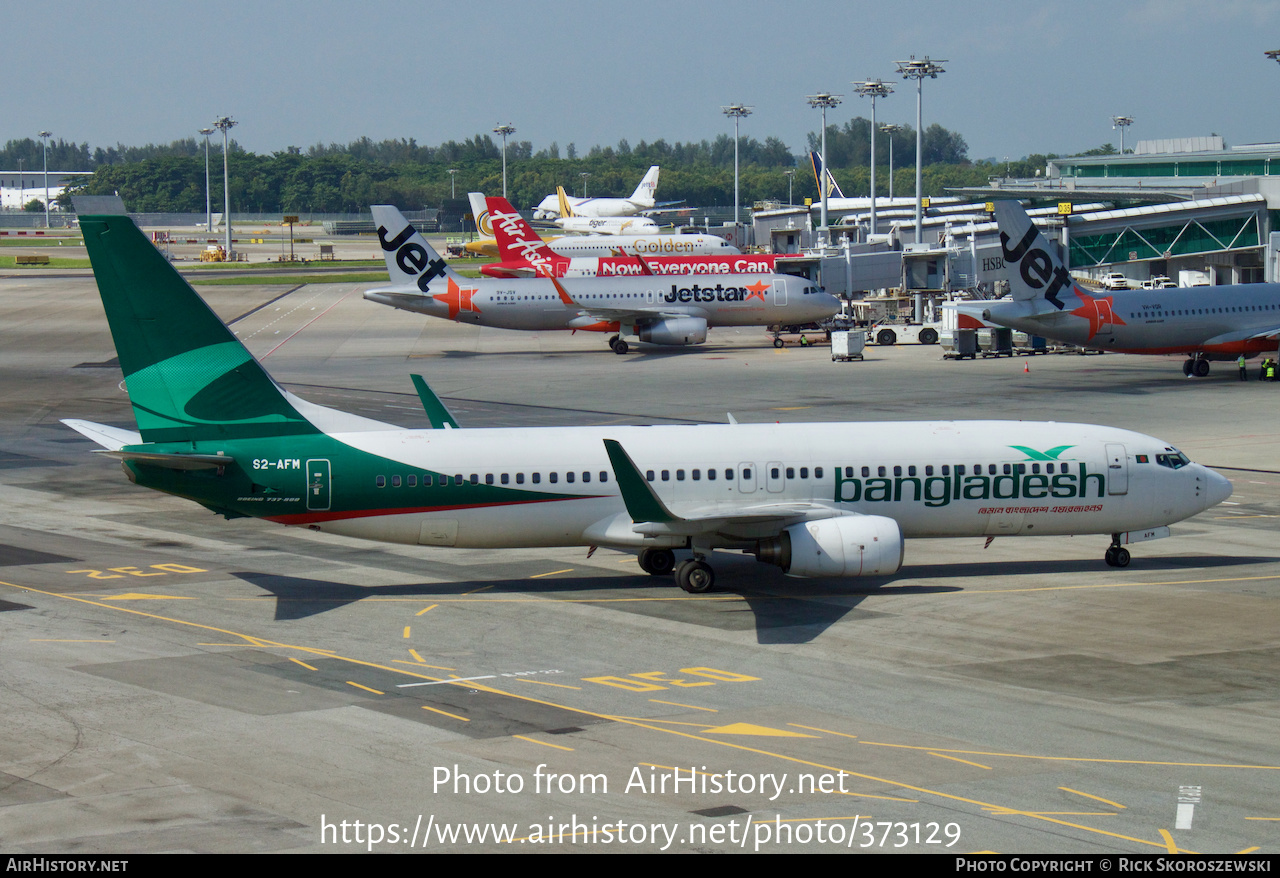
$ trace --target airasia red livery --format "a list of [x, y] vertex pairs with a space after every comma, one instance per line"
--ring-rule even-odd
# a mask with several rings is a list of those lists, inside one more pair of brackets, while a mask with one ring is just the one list
[[485, 198], [488, 219], [498, 246], [500, 261], [483, 266], [480, 272], [491, 277], [607, 277], [653, 275], [701, 275], [774, 273], [777, 256], [770, 254], [687, 255], [695, 249], [695, 242], [682, 241], [683, 235], [656, 236], [627, 252], [620, 246], [609, 256], [570, 257], [557, 253], [503, 197], [491, 196]]

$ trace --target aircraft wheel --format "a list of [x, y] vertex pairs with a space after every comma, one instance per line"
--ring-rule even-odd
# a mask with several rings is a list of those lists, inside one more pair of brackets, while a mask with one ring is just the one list
[[620, 339], [620, 335], [614, 335], [608, 339], [608, 344], [611, 350], [615, 349], [617, 344]]
[[1184, 376], [1191, 376], [1196, 362], [1192, 359], [1187, 359], [1183, 365], [1183, 372]]
[[924, 329], [919, 334], [919, 339], [921, 344], [929, 345], [936, 344], [938, 340], [938, 335], [936, 331], [932, 329]]
[[776, 348], [783, 348], [785, 343], [782, 338], [775, 338], [773, 341], [773, 346]]
[[1131, 558], [1129, 551], [1123, 547], [1113, 546], [1108, 548], [1105, 554], [1104, 559], [1109, 566], [1120, 568], [1126, 567], [1130, 564]]
[[876, 344], [886, 346], [894, 345], [897, 341], [896, 334], [891, 330], [887, 329], [883, 329], [876, 335]]
[[658, 576], [671, 575], [675, 567], [675, 560], [674, 553], [668, 549], [645, 549], [638, 555], [638, 562], [643, 571], [651, 575]]
[[1200, 358], [1195, 360], [1194, 369], [1195, 375], [1198, 377], [1207, 377], [1210, 371], [1209, 361], [1206, 359]]
[[629, 347], [626, 341], [619, 339], [613, 346], [613, 351], [619, 355], [624, 355], [628, 353]]
[[688, 593], [697, 594], [708, 592], [713, 588], [715, 579], [714, 572], [710, 566], [704, 562], [696, 559], [688, 559], [676, 568], [675, 575], [677, 584]]

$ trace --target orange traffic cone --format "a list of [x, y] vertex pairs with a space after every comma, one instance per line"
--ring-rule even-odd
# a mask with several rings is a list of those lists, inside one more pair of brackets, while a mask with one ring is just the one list
[[1025, 360], [1024, 361], [1024, 373], [1029, 373], [1029, 362]]

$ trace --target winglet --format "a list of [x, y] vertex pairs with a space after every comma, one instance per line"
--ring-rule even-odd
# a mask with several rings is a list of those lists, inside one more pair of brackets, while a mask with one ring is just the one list
[[579, 305], [566, 291], [558, 279], [553, 276], [549, 278], [555, 287], [562, 303], [569, 306], [578, 307]]
[[658, 523], [670, 523], [682, 520], [672, 513], [655, 493], [629, 456], [618, 441], [609, 439], [603, 440], [628, 514], [635, 523], [653, 522]]
[[638, 251], [633, 255], [638, 261], [642, 269], [642, 275], [653, 275], [654, 273], [651, 267], [642, 255]]
[[459, 429], [459, 424], [439, 398], [429, 387], [420, 374], [410, 374], [411, 378], [424, 409], [434, 429], [448, 428]]

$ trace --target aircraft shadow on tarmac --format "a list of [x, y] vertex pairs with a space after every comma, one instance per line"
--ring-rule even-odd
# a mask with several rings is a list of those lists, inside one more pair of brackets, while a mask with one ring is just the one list
[[[832, 625], [847, 617], [868, 618], [878, 614], [858, 607], [868, 596], [928, 594], [962, 590], [949, 585], [895, 586], [885, 579], [769, 582], [764, 588], [754, 587], [747, 576], [742, 583], [729, 582], [699, 601], [674, 588], [671, 578], [642, 576], [627, 580], [616, 577], [584, 577], [531, 584], [528, 579], [477, 581], [461, 583], [419, 583], [383, 586], [358, 586], [345, 583], [244, 571], [232, 575], [271, 594], [276, 598], [275, 621], [299, 620], [367, 599], [430, 600], [460, 597], [484, 587], [478, 601], [506, 594], [562, 596], [591, 600], [591, 592], [610, 593], [604, 606], [623, 612], [727, 630], [755, 630], [759, 644], [811, 642]], [[636, 600], [618, 599], [620, 592]]]
[[1058, 573], [1109, 573], [1113, 576], [1122, 577], [1152, 571], [1193, 571], [1203, 569], [1226, 568], [1276, 562], [1277, 558], [1254, 556], [1186, 556], [1143, 558], [1135, 554], [1130, 568], [1109, 570], [1101, 559], [1059, 559], [1011, 560], [971, 563], [916, 565], [903, 566], [903, 573], [914, 578], [929, 579], [952, 579], [958, 577], [994, 577], [1012, 575], [1040, 575]]

